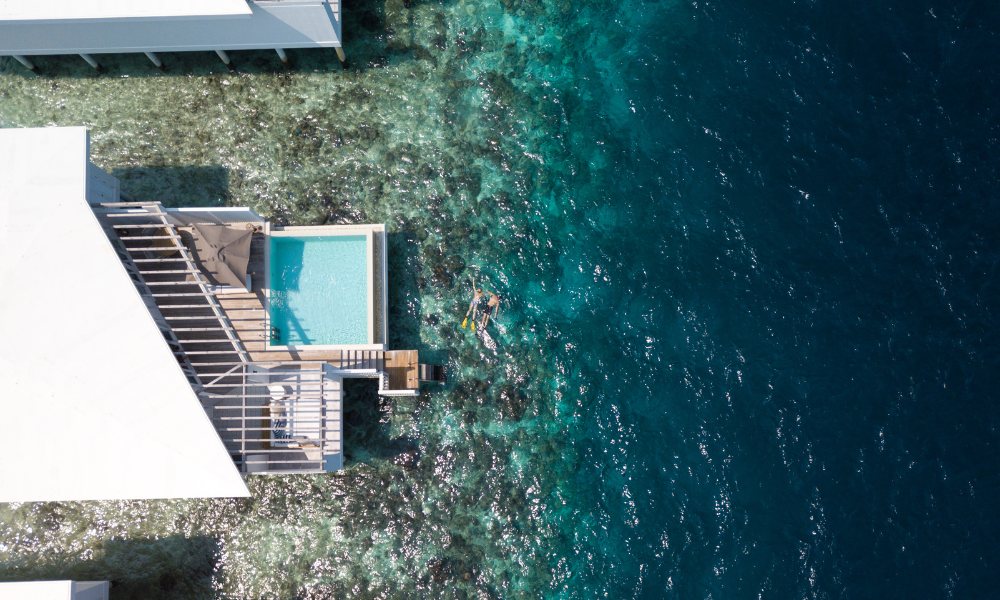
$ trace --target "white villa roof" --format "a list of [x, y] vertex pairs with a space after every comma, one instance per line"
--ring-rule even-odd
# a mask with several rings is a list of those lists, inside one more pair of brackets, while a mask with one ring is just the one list
[[42, 129], [0, 129], [0, 328], [0, 412], [3, 416], [3, 432], [0, 436], [0, 502], [249, 496], [247, 488], [204, 410], [87, 202], [86, 181], [89, 152], [86, 128], [46, 128]]
[[71, 580], [55, 580], [53, 581], [38, 581], [0, 582], [0, 600], [107, 600], [109, 587], [107, 582], [75, 582]]
[[0, 21], [22, 21], [90, 19], [176, 18], [218, 16], [251, 15], [251, 10], [246, 0], [0, 0]]

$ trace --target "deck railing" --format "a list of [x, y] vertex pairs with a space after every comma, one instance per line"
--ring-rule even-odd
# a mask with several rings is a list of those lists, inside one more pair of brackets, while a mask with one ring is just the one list
[[178, 361], [197, 391], [201, 383], [199, 370], [193, 366], [192, 357], [199, 357], [225, 361], [249, 359], [235, 331], [215, 297], [205, 276], [200, 272], [180, 234], [158, 202], [105, 202], [91, 205], [138, 290], [143, 297]]
[[266, 331], [265, 319], [257, 330], [243, 322], [238, 332], [185, 245], [185, 230], [176, 228], [158, 202], [106, 202], [92, 205], [129, 274], [147, 305], [238, 468], [245, 473], [300, 473], [342, 469], [342, 377], [370, 377], [379, 379], [379, 395], [417, 395], [417, 351], [347, 350], [325, 352], [322, 361], [252, 361], [240, 335], [247, 336], [247, 331]]
[[199, 395], [217, 430], [237, 466], [245, 473], [262, 474], [320, 472], [327, 470], [327, 461], [332, 458], [339, 461], [342, 454], [341, 396], [340, 379], [329, 378], [323, 362], [288, 361], [284, 362], [254, 362], [211, 365], [219, 371], [211, 380], [203, 374], [203, 389]]

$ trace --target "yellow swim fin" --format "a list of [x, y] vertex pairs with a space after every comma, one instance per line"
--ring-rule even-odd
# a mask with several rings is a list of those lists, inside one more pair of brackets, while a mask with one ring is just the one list
[[465, 318], [462, 323], [461, 327], [464, 329], [467, 327], [468, 319], [469, 318]]
[[471, 328], [472, 332], [475, 332], [476, 328], [475, 321], [473, 321], [471, 325]]

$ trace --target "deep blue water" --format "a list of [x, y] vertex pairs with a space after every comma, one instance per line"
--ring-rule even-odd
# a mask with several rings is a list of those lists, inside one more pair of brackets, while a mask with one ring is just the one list
[[[119, 597], [338, 598], [991, 598], [1000, 590], [996, 387], [1000, 219], [996, 216], [1000, 8], [985, 2], [766, 0], [677, 1], [461, 0], [403, 3], [390, 0], [345, 3], [349, 72], [323, 53], [296, 53], [297, 72], [281, 73], [272, 53], [233, 53], [243, 73], [232, 77], [211, 57], [169, 55], [175, 71], [165, 78], [136, 57], [105, 58], [111, 75], [97, 79], [73, 59], [39, 60], [54, 76], [42, 80], [0, 64], [0, 126], [89, 125], [96, 162], [118, 176], [133, 195], [173, 203], [249, 205], [280, 224], [383, 222], [389, 231], [391, 343], [448, 364], [450, 384], [417, 400], [379, 401], [369, 389], [348, 390], [347, 472], [339, 476], [253, 479], [254, 500], [0, 506], [0, 576], [120, 578]], [[506, 297], [485, 341], [458, 326], [468, 301], [470, 277]]]
[[993, 556], [998, 546], [997, 403], [998, 220], [997, 215], [997, 8], [975, 2], [696, 2], [676, 9], [691, 26], [682, 41], [669, 38], [666, 19], [650, 18], [636, 33], [641, 44], [632, 63], [620, 65], [636, 115], [624, 125], [597, 120], [621, 148], [608, 202], [633, 210], [634, 244], [624, 246], [600, 236], [591, 241], [608, 262], [614, 298], [588, 310], [581, 379], [594, 382], [594, 421], [583, 445], [591, 467], [584, 478], [601, 480], [593, 499], [595, 518], [607, 528], [595, 577], [612, 587], [611, 597], [841, 597], [846, 598], [995, 597], [1000, 581]]

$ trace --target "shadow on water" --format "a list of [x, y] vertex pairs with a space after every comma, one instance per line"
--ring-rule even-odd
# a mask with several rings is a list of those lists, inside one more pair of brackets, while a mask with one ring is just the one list
[[272, 338], [272, 342], [280, 344], [308, 344], [316, 342], [294, 312], [288, 306], [288, 292], [299, 290], [304, 261], [305, 241], [293, 238], [271, 238], [273, 251], [271, 272], [275, 276], [272, 282], [273, 294], [271, 302], [271, 314], [272, 324], [277, 330], [277, 336]]
[[394, 463], [414, 466], [418, 457], [417, 444], [407, 436], [391, 438], [388, 415], [391, 410], [391, 403], [396, 400], [392, 397], [379, 396], [377, 379], [344, 379], [344, 403], [345, 415], [344, 438], [344, 454], [348, 463], [366, 462], [371, 459], [392, 459]]
[[111, 169], [110, 174], [119, 179], [121, 183], [121, 189], [139, 201], [158, 201], [167, 207], [190, 206], [226, 206], [230, 199], [230, 171], [222, 166], [210, 165], [208, 166], [148, 166]]
[[207, 51], [187, 52], [156, 52], [167, 71], [161, 71], [142, 53], [98, 54], [92, 55], [106, 71], [101, 74], [77, 55], [31, 56], [32, 60], [42, 73], [38, 76], [12, 60], [8, 70], [27, 78], [49, 78], [72, 79], [172, 77], [238, 76], [242, 75], [277, 74], [299, 70], [312, 71], [343, 71], [334, 49], [330, 48], [286, 49], [290, 62], [286, 68], [274, 50], [256, 50], [226, 51], [237, 71], [232, 73], [215, 53]]
[[[50, 555], [0, 564], [0, 580], [15, 581], [44, 579], [107, 580], [115, 582], [110, 594], [110, 600], [159, 600], [201, 598], [212, 598], [216, 596], [213, 583], [220, 557], [220, 545], [217, 539], [205, 536], [191, 537], [167, 536], [154, 539], [110, 539], [96, 545], [92, 559], [77, 561], [75, 555]], [[61, 503], [48, 503], [43, 506], [50, 511], [52, 519], [58, 519]]]
[[[360, 72], [387, 67], [391, 61], [428, 60], [436, 64], [436, 59], [430, 50], [412, 41], [411, 36], [399, 34], [388, 22], [393, 19], [396, 23], [405, 20], [405, 27], [410, 28], [414, 27], [414, 15], [409, 9], [417, 4], [418, 0], [344, 0], [342, 6], [344, 47], [351, 69]], [[443, 45], [443, 35], [439, 44]]]
[[[467, 266], [460, 256], [426, 244], [428, 224], [410, 222], [404, 225], [405, 229], [388, 234], [388, 277], [390, 282], [388, 300], [388, 314], [389, 348], [405, 348], [419, 350], [420, 363], [446, 366], [452, 374], [457, 372], [455, 344], [448, 344], [443, 347], [436, 341], [427, 339], [421, 332], [422, 326], [437, 331], [447, 340], [461, 340], [471, 331], [460, 329], [466, 301], [464, 297], [454, 313], [441, 313], [432, 307], [426, 310], [421, 299], [429, 288], [451, 289], [458, 285], [469, 285]], [[429, 384], [421, 388], [426, 392], [433, 393], [445, 389], [438, 384]]]
[[349, 48], [357, 44], [362, 44], [372, 41], [371, 38], [377, 38], [386, 33], [391, 33], [386, 24], [386, 0], [342, 0], [342, 14], [343, 24], [342, 31], [344, 47]]
[[[390, 345], [394, 348], [413, 348], [419, 350], [421, 364], [451, 365], [451, 372], [457, 372], [458, 348], [464, 347], [463, 341], [473, 334], [472, 330], [460, 328], [472, 297], [471, 279], [475, 272], [455, 250], [451, 243], [435, 243], [428, 233], [442, 226], [437, 220], [405, 222], [404, 230], [389, 235], [389, 276], [391, 282], [389, 300], [389, 330], [391, 334]], [[458, 301], [445, 307], [424, 307], [421, 298], [436, 288], [442, 294], [458, 290]], [[430, 331], [436, 332], [447, 342], [443, 345], [426, 334]], [[438, 386], [430, 386], [427, 391], [440, 390]]]
[[[290, 237], [271, 237], [272, 253], [272, 261], [276, 270], [280, 273], [280, 289], [294, 291], [299, 289], [301, 276], [302, 275], [306, 240]], [[275, 287], [279, 287], [276, 283]]]
[[[51, 78], [70, 79], [231, 76], [287, 73], [296, 71], [313, 72], [337, 72], [345, 70], [333, 48], [310, 48], [306, 49], [285, 49], [290, 62], [286, 67], [273, 49], [249, 50], [226, 50], [236, 70], [233, 74], [217, 55], [210, 51], [174, 52], [156, 52], [165, 69], [161, 71], [142, 53], [92, 54], [105, 71], [100, 73], [76, 54], [30, 57], [42, 74], [37, 75], [9, 59], [10, 63], [6, 70], [26, 78]], [[349, 70], [363, 70], [382, 67], [388, 64], [390, 54], [400, 54], [400, 50], [390, 42], [394, 32], [386, 23], [386, 0], [350, 0], [342, 4], [342, 32], [344, 49], [348, 56]], [[397, 8], [405, 10], [417, 0], [402, 0]], [[406, 47], [403, 51], [408, 52], [412, 48]]]
[[[421, 283], [415, 276], [416, 271], [414, 267], [419, 260], [420, 243], [413, 231], [387, 232], [387, 271], [388, 287], [387, 326], [389, 337], [387, 341], [390, 348], [415, 348], [419, 335], [419, 323], [422, 313], [422, 307], [418, 290]], [[426, 317], [436, 319], [435, 314]]]

